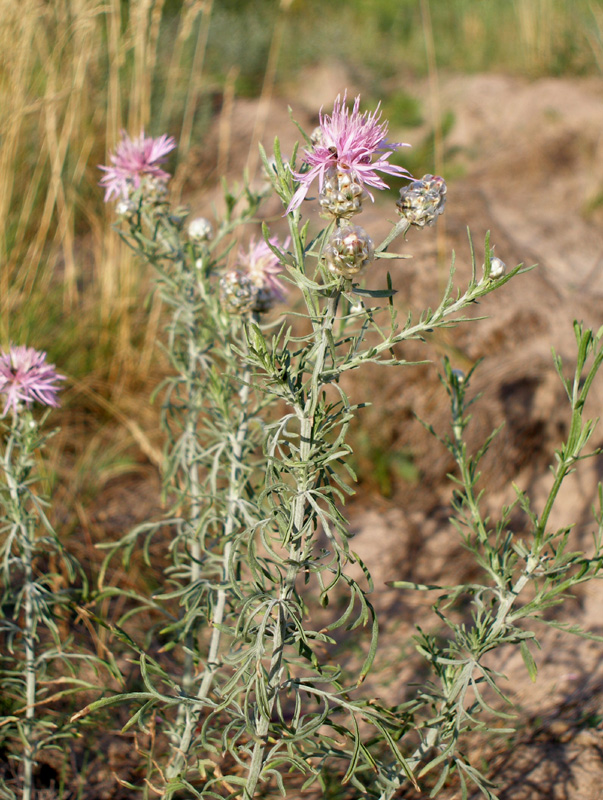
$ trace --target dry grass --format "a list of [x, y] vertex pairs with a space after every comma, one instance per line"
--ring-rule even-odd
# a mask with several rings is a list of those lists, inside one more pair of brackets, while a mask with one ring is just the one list
[[[26, 302], [60, 284], [63, 309], [68, 313], [83, 313], [86, 294], [98, 300], [91, 312], [104, 320], [119, 320], [118, 342], [126, 356], [131, 337], [131, 309], [139, 295], [139, 274], [116, 236], [109, 233], [113, 213], [102, 205], [96, 163], [105, 163], [123, 128], [135, 132], [167, 123], [180, 140], [179, 162], [185, 162], [191, 146], [194, 111], [203, 87], [203, 59], [212, 4], [197, 0], [188, 3], [179, 17], [164, 19], [164, 0], [132, 2], [126, 15], [119, 0], [64, 0], [57, 2], [0, 0], [0, 43], [4, 61], [0, 79], [0, 108], [3, 145], [0, 155], [0, 212], [6, 223], [0, 238], [1, 274], [1, 339], [5, 343], [23, 329], [18, 315], [26, 311]], [[159, 59], [160, 33], [173, 39], [165, 93], [155, 104], [152, 94], [167, 66]], [[173, 108], [179, 92], [168, 91], [170, 83], [186, 93], [183, 107]], [[191, 65], [187, 47], [196, 39], [194, 57]]]
[[[167, 14], [164, 0], [138, 0], [125, 7], [119, 0], [22, 0], [0, 0], [0, 51], [3, 57], [0, 72], [0, 213], [4, 222], [0, 235], [0, 346], [19, 341], [46, 350], [69, 379], [61, 416], [63, 434], [53, 440], [49, 453], [49, 478], [71, 488], [58, 496], [73, 500], [73, 487], [100, 487], [112, 476], [136, 468], [137, 452], [158, 464], [161, 444], [146, 431], [155, 428], [155, 413], [140, 416], [136, 397], [148, 395], [149, 372], [160, 322], [160, 304], [142, 307], [148, 288], [146, 274], [113, 231], [114, 212], [103, 204], [97, 163], [106, 163], [122, 128], [134, 133], [168, 129], [180, 139], [176, 175], [182, 174], [193, 142], [195, 112], [204, 86], [203, 59], [208, 36], [211, 2], [187, 1], [180, 15]], [[166, 41], [171, 44], [166, 64]]]

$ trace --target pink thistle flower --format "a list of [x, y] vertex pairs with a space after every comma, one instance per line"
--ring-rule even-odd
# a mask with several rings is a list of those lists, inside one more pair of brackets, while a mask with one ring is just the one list
[[[404, 177], [410, 177], [407, 170], [388, 161], [393, 152], [408, 144], [387, 142], [388, 121], [381, 122], [380, 103], [374, 112], [359, 113], [360, 96], [356, 97], [351, 112], [346, 106], [347, 91], [341, 100], [337, 95], [331, 117], [319, 112], [319, 126], [313, 148], [306, 150], [305, 161], [311, 168], [305, 173], [292, 172], [301, 185], [295, 193], [287, 210], [288, 213], [298, 207], [306, 196], [311, 183], [318, 177], [320, 191], [323, 187], [326, 171], [333, 167], [344, 172], [353, 172], [361, 186], [382, 189], [389, 188], [377, 172]], [[367, 188], [368, 195], [374, 200], [373, 196]]]
[[[270, 296], [273, 301], [283, 301], [286, 296], [287, 290], [279, 279], [283, 269], [282, 265], [278, 258], [263, 239], [256, 242], [252, 236], [248, 250], [240, 249], [238, 257], [238, 265], [243, 268], [256, 287]], [[269, 239], [271, 245], [277, 248], [281, 246], [276, 236]], [[288, 248], [290, 241], [290, 237], [287, 238], [281, 247]]]
[[157, 166], [165, 161], [165, 157], [176, 147], [175, 139], [164, 134], [160, 138], [145, 137], [144, 130], [138, 138], [130, 139], [126, 132], [121, 131], [122, 139], [115, 151], [110, 157], [113, 166], [99, 166], [105, 173], [99, 184], [105, 187], [105, 203], [114, 196], [128, 200], [131, 188], [139, 188], [143, 176], [150, 176], [165, 183], [172, 176]]
[[56, 395], [61, 387], [54, 385], [56, 381], [64, 380], [65, 377], [57, 373], [54, 366], [46, 363], [46, 353], [24, 346], [15, 346], [11, 345], [8, 354], [0, 350], [0, 393], [7, 397], [2, 415], [4, 418], [11, 407], [15, 416], [18, 412], [18, 404], [22, 402], [28, 407], [34, 402], [54, 407], [59, 405]]

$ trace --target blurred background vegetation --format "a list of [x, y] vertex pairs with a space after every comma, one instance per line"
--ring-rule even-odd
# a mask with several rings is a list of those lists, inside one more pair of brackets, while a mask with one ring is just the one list
[[[161, 369], [154, 342], [161, 327], [161, 308], [148, 296], [147, 271], [133, 261], [111, 228], [115, 213], [103, 203], [97, 164], [106, 163], [122, 128], [135, 135], [142, 129], [155, 136], [166, 131], [180, 142], [171, 166], [175, 199], [184, 196], [212, 121], [227, 97], [265, 98], [282, 89], [284, 96], [307, 67], [325, 62], [342, 64], [356, 85], [362, 86], [366, 106], [381, 99], [393, 129], [420, 124], [425, 117], [421, 103], [406, 88], [416, 79], [448, 72], [499, 71], [527, 76], [600, 74], [603, 63], [603, 2], [596, 0], [258, 0], [0, 0], [0, 217], [0, 346], [21, 342], [48, 351], [50, 360], [70, 379], [47, 479], [70, 501], [94, 492], [109, 478], [159, 458], [154, 411], [141, 411], [140, 397], [147, 397]], [[437, 142], [432, 134], [412, 157], [425, 171], [434, 170]], [[394, 469], [413, 476], [412, 459], [405, 457]], [[379, 484], [388, 492], [388, 465], [380, 467]], [[376, 459], [359, 441], [360, 458]], [[443, 134], [454, 123], [451, 116], [441, 120]]]

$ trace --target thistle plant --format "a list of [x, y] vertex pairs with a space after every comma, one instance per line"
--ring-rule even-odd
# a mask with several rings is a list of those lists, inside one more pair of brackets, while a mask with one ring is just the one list
[[[289, 202], [287, 209], [289, 213], [299, 207], [306, 196], [313, 181], [317, 178], [319, 191], [324, 195], [325, 187], [332, 195], [353, 186], [358, 188], [351, 193], [360, 196], [365, 193], [374, 199], [369, 188], [384, 189], [389, 187], [378, 173], [401, 177], [409, 177], [408, 170], [389, 162], [389, 156], [399, 148], [410, 146], [404, 143], [391, 143], [387, 141], [388, 125], [386, 121], [381, 121], [380, 111], [360, 113], [360, 97], [356, 98], [351, 112], [346, 106], [347, 94], [342, 97], [337, 96], [331, 116], [321, 113], [319, 117], [320, 123], [309, 142], [313, 145], [305, 151], [303, 171], [293, 173], [298, 185]], [[349, 210], [345, 208], [344, 213], [334, 213], [341, 218], [349, 216]]]
[[[251, 219], [261, 198], [245, 188], [237, 194], [226, 193], [226, 215], [216, 229], [204, 218], [195, 218], [186, 226], [187, 210], [179, 209], [174, 213], [165, 199], [166, 179], [154, 174], [143, 177], [138, 186], [126, 175], [128, 213], [123, 216], [128, 228], [120, 233], [129, 244], [154, 266], [161, 299], [172, 313], [167, 330], [167, 354], [175, 374], [157, 390], [162, 399], [162, 421], [168, 440], [164, 474], [165, 490], [176, 513], [172, 518], [141, 526], [118, 543], [128, 557], [142, 537], [147, 544], [159, 530], [171, 524], [174, 533], [170, 546], [170, 567], [165, 571], [166, 589], [149, 604], [165, 616], [161, 636], [169, 640], [168, 650], [178, 646], [182, 656], [180, 676], [165, 676], [157, 664], [151, 666], [174, 689], [174, 677], [178, 678], [177, 694], [204, 702], [213, 685], [229, 590], [238, 568], [232, 540], [242, 524], [253, 520], [253, 509], [248, 501], [250, 472], [257, 472], [254, 461], [261, 431], [257, 418], [266, 401], [255, 397], [251, 390], [249, 369], [243, 367], [235, 350], [247, 320], [256, 320], [286, 294], [278, 278], [280, 268], [272, 250], [278, 242], [251, 241], [247, 248], [240, 247], [233, 267], [227, 268], [233, 230]], [[167, 727], [172, 749], [166, 769], [167, 777], [181, 773], [199, 717], [185, 702], [176, 702], [176, 714]], [[200, 636], [210, 626], [207, 660], [203, 670]], [[108, 563], [116, 547], [109, 547]], [[115, 177], [124, 185], [122, 173]], [[235, 215], [236, 206], [245, 206]]]
[[[8, 352], [0, 352], [0, 400], [4, 405], [0, 422], [0, 555], [2, 560], [0, 614], [0, 636], [2, 643], [0, 662], [0, 678], [3, 688], [4, 715], [2, 719], [1, 735], [16, 766], [20, 762], [21, 796], [26, 800], [34, 797], [34, 768], [41, 749], [55, 746], [67, 732], [67, 725], [57, 725], [48, 709], [40, 706], [53, 683], [52, 665], [66, 660], [57, 623], [57, 610], [68, 603], [69, 595], [60, 587], [73, 572], [71, 561], [67, 558], [45, 514], [46, 498], [40, 492], [36, 461], [49, 435], [41, 429], [46, 416], [38, 420], [33, 407], [37, 405], [53, 407], [58, 405], [57, 395], [63, 378], [46, 360], [46, 354], [24, 346], [11, 346]], [[67, 696], [69, 679], [65, 678], [63, 688], [59, 687], [55, 699]], [[8, 787], [4, 787], [7, 796], [14, 796]], [[62, 574], [54, 572], [59, 567]]]
[[[336, 770], [359, 792], [390, 800], [401, 786], [441, 766], [437, 792], [453, 769], [473, 779], [486, 794], [491, 790], [459, 752], [459, 742], [488, 704], [478, 687], [497, 684], [481, 655], [504, 643], [518, 643], [531, 669], [526, 634], [515, 625], [557, 599], [572, 584], [595, 574], [599, 561], [565, 553], [566, 537], [546, 532], [552, 504], [539, 516], [534, 544], [518, 543], [509, 532], [509, 509], [492, 532], [480, 515], [477, 464], [463, 444], [468, 376], [464, 380], [446, 364], [446, 376], [453, 409], [453, 437], [446, 438], [461, 475], [454, 503], [457, 525], [493, 586], [456, 588], [444, 597], [452, 603], [468, 591], [475, 610], [474, 628], [448, 621], [439, 605], [435, 611], [453, 630], [446, 644], [426, 633], [418, 641], [442, 685], [420, 686], [413, 701], [391, 709], [362, 693], [361, 685], [371, 669], [378, 644], [378, 621], [370, 601], [371, 575], [353, 551], [343, 507], [355, 481], [350, 465], [349, 424], [366, 403], [347, 396], [340, 383], [343, 374], [370, 364], [407, 367], [402, 344], [440, 328], [471, 321], [465, 310], [521, 272], [521, 264], [507, 272], [486, 241], [484, 270], [480, 275], [472, 252], [472, 274], [464, 290], [454, 288], [454, 268], [438, 307], [400, 321], [394, 302], [395, 282], [382, 265], [404, 256], [389, 250], [410, 228], [431, 225], [444, 210], [447, 189], [442, 178], [429, 175], [401, 189], [398, 221], [380, 244], [356, 220], [370, 191], [387, 187], [382, 177], [411, 178], [388, 158], [403, 145], [390, 143], [379, 111], [361, 113], [359, 97], [349, 110], [344, 94], [310, 139], [297, 169], [297, 147], [285, 163], [277, 138], [272, 159], [261, 150], [267, 174], [282, 202], [289, 228], [289, 238], [278, 240], [265, 225], [248, 239], [244, 229], [256, 224], [261, 195], [247, 188], [225, 194], [225, 218], [213, 224], [199, 218], [185, 225], [188, 210], [170, 208], [167, 173], [153, 172], [169, 141], [140, 139], [126, 160], [115, 157], [102, 183], [122, 204], [120, 234], [155, 270], [156, 284], [168, 312], [165, 347], [172, 373], [157, 390], [167, 443], [163, 478], [169, 510], [164, 519], [144, 524], [108, 547], [105, 569], [119, 552], [126, 562], [139, 545], [149, 557], [151, 538], [169, 529], [169, 557], [161, 588], [152, 598], [137, 598], [139, 606], [158, 613], [161, 652], [130, 636], [139, 661], [143, 690], [101, 698], [77, 716], [117, 703], [138, 703], [126, 727], [138, 723], [157, 743], [156, 730], [166, 736], [148, 757], [147, 788], [168, 799], [181, 792], [198, 798], [255, 797], [276, 787], [283, 795], [325, 783], [327, 771]], [[560, 456], [559, 483], [578, 458], [593, 428], [580, 423], [586, 383], [571, 388], [573, 438]], [[336, 664], [339, 635], [365, 629], [364, 656], [355, 670]], [[325, 227], [313, 235], [301, 216], [302, 204], [316, 180]], [[596, 352], [593, 376], [600, 363], [599, 338], [583, 334], [578, 377], [590, 349]], [[538, 606], [515, 603], [529, 581], [538, 586]], [[369, 271], [381, 276], [382, 288], [369, 290], [359, 283]], [[535, 521], [528, 499], [519, 492], [517, 503]], [[350, 567], [360, 564], [365, 580], [355, 580]], [[466, 707], [471, 691], [478, 706]]]

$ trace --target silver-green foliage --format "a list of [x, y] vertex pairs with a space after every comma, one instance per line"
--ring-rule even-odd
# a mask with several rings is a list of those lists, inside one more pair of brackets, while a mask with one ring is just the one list
[[[417, 646], [433, 670], [435, 680], [417, 688], [412, 702], [391, 709], [362, 694], [361, 685], [372, 666], [377, 647], [378, 623], [369, 596], [372, 587], [369, 572], [352, 550], [343, 505], [353, 489], [348, 426], [363, 404], [347, 396], [340, 384], [341, 375], [369, 363], [407, 367], [402, 344], [437, 329], [470, 320], [464, 310], [520, 273], [520, 266], [497, 278], [490, 275], [491, 252], [487, 241], [485, 273], [478, 274], [474, 256], [472, 276], [464, 290], [453, 288], [454, 268], [438, 308], [400, 320], [394, 304], [394, 281], [384, 272], [383, 289], [371, 290], [329, 272], [321, 256], [335, 221], [312, 239], [297, 210], [288, 214], [291, 247], [274, 249], [291, 284], [290, 309], [278, 323], [267, 323], [260, 314], [229, 312], [217, 289], [240, 225], [253, 221], [260, 198], [245, 188], [238, 197], [226, 192], [226, 216], [211, 244], [186, 241], [183, 212], [145, 198], [144, 187], [133, 195], [134, 207], [122, 236], [156, 269], [158, 289], [171, 314], [165, 347], [174, 373], [158, 391], [168, 443], [164, 477], [173, 512], [163, 521], [143, 525], [109, 548], [108, 561], [123, 548], [126, 560], [141, 543], [150, 559], [150, 541], [162, 528], [171, 530], [170, 560], [162, 589], [151, 598], [138, 598], [140, 606], [161, 614], [161, 648], [175, 653], [170, 669], [144, 642], [129, 640], [138, 655], [144, 690], [100, 699], [85, 711], [125, 701], [139, 704], [130, 721], [148, 732], [157, 722], [167, 736], [165, 750], [149, 754], [149, 781], [166, 799], [181, 793], [201, 798], [256, 797], [271, 783], [286, 796], [291, 773], [295, 794], [317, 782], [325, 788], [333, 771], [358, 792], [390, 800], [407, 780], [414, 784], [430, 771], [437, 774], [433, 797], [452, 772], [477, 784], [488, 798], [494, 796], [486, 778], [463, 755], [462, 741], [470, 731], [487, 729], [489, 714], [503, 715], [484, 690], [500, 695], [499, 676], [483, 656], [501, 646], [518, 645], [532, 675], [535, 669], [529, 643], [536, 640], [529, 624], [577, 583], [591, 578], [600, 567], [600, 533], [596, 536], [594, 557], [567, 551], [568, 531], [548, 531], [549, 517], [561, 482], [582, 455], [593, 425], [581, 420], [584, 400], [602, 356], [600, 337], [578, 329], [579, 356], [574, 383], [567, 384], [573, 414], [569, 442], [559, 451], [550, 501], [539, 515], [523, 492], [495, 523], [481, 516], [478, 464], [490, 441], [473, 457], [464, 444], [467, 385], [446, 363], [446, 385], [452, 401], [453, 435], [441, 437], [458, 464], [452, 521], [486, 576], [483, 585], [444, 587], [395, 584], [407, 589], [440, 591], [434, 617], [448, 632], [418, 633]], [[339, 631], [365, 631], [364, 656], [353, 675], [331, 660]], [[263, 156], [275, 190], [287, 208], [296, 186], [275, 142], [275, 167]], [[395, 256], [387, 248], [408, 229], [403, 219], [376, 249], [375, 271]], [[523, 510], [534, 532], [522, 540], [510, 533], [509, 520], [515, 507]], [[469, 597], [470, 619], [458, 619], [457, 605], [461, 597]], [[359, 584], [348, 569], [359, 563], [366, 580]], [[584, 383], [580, 377], [590, 352], [595, 360]], [[528, 601], [521, 598], [528, 584], [534, 589]]]
[[[37, 470], [37, 461], [49, 434], [41, 432], [40, 421], [22, 403], [19, 411], [11, 412], [9, 418], [0, 421], [0, 639], [2, 646], [0, 657], [0, 684], [2, 688], [2, 713], [0, 729], [0, 746], [17, 774], [20, 770], [23, 799], [27, 800], [35, 795], [34, 770], [40, 751], [59, 747], [74, 734], [72, 726], [56, 709], [76, 691], [88, 685], [77, 677], [73, 663], [78, 657], [69, 646], [61, 629], [69, 629], [75, 565], [60, 543], [45, 513], [48, 501], [40, 491], [40, 477]], [[0, 796], [10, 798], [16, 795], [0, 780]]]
[[[411, 761], [420, 778], [433, 770], [440, 774], [430, 796], [435, 797], [451, 772], [458, 772], [463, 798], [467, 797], [467, 783], [475, 783], [487, 798], [496, 798], [493, 785], [468, 758], [463, 747], [469, 733], [511, 734], [514, 727], [504, 728], [514, 720], [513, 703], [504, 686], [504, 676], [495, 669], [492, 653], [500, 648], [512, 646], [519, 648], [531, 680], [536, 680], [537, 668], [533, 652], [538, 646], [538, 625], [544, 624], [579, 635], [586, 635], [579, 626], [562, 622], [544, 611], [561, 604], [574, 587], [596, 577], [603, 564], [603, 488], [599, 485], [599, 510], [594, 511], [593, 543], [590, 555], [569, 549], [571, 527], [550, 528], [551, 516], [563, 482], [579, 461], [599, 453], [587, 449], [596, 422], [584, 418], [584, 404], [603, 359], [603, 329], [597, 333], [574, 324], [578, 355], [572, 378], [565, 378], [560, 357], [554, 359], [569, 400], [570, 422], [568, 438], [556, 452], [551, 489], [541, 510], [536, 509], [527, 494], [514, 486], [516, 498], [493, 519], [483, 511], [485, 489], [479, 489], [479, 465], [496, 432], [473, 454], [469, 453], [462, 435], [471, 418], [466, 411], [476, 398], [466, 401], [471, 375], [465, 376], [452, 369], [446, 359], [443, 380], [451, 402], [452, 435], [438, 435], [429, 424], [428, 428], [451, 453], [457, 465], [457, 474], [450, 479], [454, 482], [451, 523], [482, 572], [483, 582], [450, 586], [424, 585], [395, 581], [392, 586], [423, 591], [437, 591], [439, 596], [432, 608], [445, 628], [436, 634], [419, 631], [415, 646], [430, 664], [435, 681], [420, 691], [407, 709], [420, 724], [421, 742]], [[512, 519], [519, 512], [523, 520], [525, 534], [515, 535]], [[381, 798], [392, 798], [397, 782], [384, 788]], [[468, 602], [469, 614], [459, 611]]]

